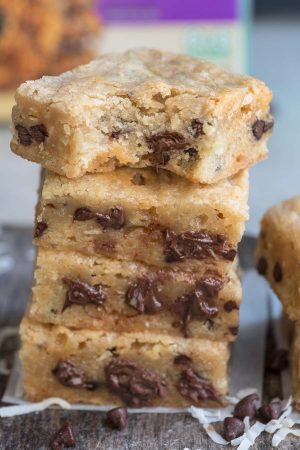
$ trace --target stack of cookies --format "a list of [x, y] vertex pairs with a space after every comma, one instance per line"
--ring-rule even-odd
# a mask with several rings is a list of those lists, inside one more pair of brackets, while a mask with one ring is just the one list
[[22, 84], [16, 94], [16, 105], [13, 110], [13, 151], [23, 157], [41, 164], [44, 168], [36, 217], [34, 240], [38, 251], [32, 299], [21, 327], [24, 382], [27, 399], [38, 400], [51, 396], [60, 396], [70, 401], [103, 404], [126, 404], [137, 407], [152, 405], [183, 406], [190, 405], [225, 405], [228, 386], [227, 368], [230, 344], [238, 334], [241, 287], [236, 271], [236, 252], [248, 214], [248, 167], [266, 156], [266, 142], [273, 124], [269, 112], [271, 93], [263, 83], [253, 78], [230, 74], [215, 65], [185, 56], [151, 50], [134, 50], [121, 54], [104, 55], [87, 65], [55, 77], [47, 77]]
[[[266, 278], [282, 303], [284, 312], [292, 322], [293, 334], [293, 341], [290, 361], [292, 367], [294, 399], [296, 408], [300, 411], [300, 245], [299, 241], [300, 231], [300, 196], [284, 201], [274, 206], [267, 211], [261, 221], [261, 230], [258, 242], [257, 253], [257, 266], [258, 272]], [[287, 356], [281, 348], [275, 354], [277, 361], [279, 360], [281, 368], [285, 367], [287, 360]]]

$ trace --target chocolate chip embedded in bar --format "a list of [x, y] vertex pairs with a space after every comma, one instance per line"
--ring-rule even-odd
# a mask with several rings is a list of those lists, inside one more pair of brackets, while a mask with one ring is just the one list
[[52, 372], [57, 378], [59, 382], [65, 386], [76, 388], [84, 388], [90, 390], [94, 390], [96, 387], [96, 383], [87, 381], [86, 374], [80, 369], [75, 367], [74, 364], [67, 360], [60, 360], [56, 366], [52, 371]]
[[51, 443], [51, 449], [54, 450], [61, 450], [66, 447], [75, 447], [76, 443], [73, 432], [70, 422], [66, 421], [58, 431], [55, 435]]
[[220, 257], [233, 262], [237, 252], [236, 249], [230, 248], [226, 237], [221, 235], [213, 235], [207, 232], [188, 232], [177, 235], [174, 231], [167, 230], [165, 234], [165, 245], [164, 252], [166, 257], [166, 261], [169, 262], [179, 261], [188, 258], [193, 258], [201, 260], [211, 257], [215, 258]]
[[37, 223], [47, 223], [49, 230], [34, 241], [39, 246], [70, 250], [89, 255], [101, 255], [120, 260], [139, 261], [151, 266], [163, 268], [169, 267], [175, 270], [184, 270], [188, 272], [203, 271], [203, 268], [216, 270], [223, 275], [227, 273], [235, 258], [237, 245], [243, 233], [245, 220], [248, 216], [247, 196], [248, 192], [248, 174], [243, 172], [234, 177], [211, 186], [193, 184], [167, 171], [150, 169], [137, 170], [120, 168], [116, 172], [88, 175], [75, 180], [70, 180], [46, 171], [40, 199], [37, 210]]
[[[89, 403], [119, 407], [127, 404], [134, 407], [153, 406], [186, 407], [192, 404], [210, 407], [216, 407], [226, 403], [228, 384], [227, 368], [229, 356], [228, 346], [225, 342], [206, 339], [190, 339], [149, 332], [144, 328], [143, 332], [133, 332], [119, 333], [51, 325], [29, 320], [25, 317], [21, 326], [22, 347], [21, 354], [26, 398], [31, 401], [37, 401], [54, 396], [63, 398], [71, 403]], [[121, 425], [123, 415], [117, 414], [115, 425]], [[90, 391], [89, 384], [96, 388]], [[174, 365], [174, 358], [179, 364]]]
[[127, 420], [128, 414], [128, 412], [126, 408], [122, 407], [118, 407], [111, 410], [107, 412], [106, 416], [107, 422], [112, 428], [115, 428], [121, 430], [125, 428]]
[[[271, 92], [264, 83], [253, 78], [229, 73], [217, 65], [185, 55], [149, 49], [137, 49], [121, 53], [103, 54], [90, 63], [56, 77], [46, 77], [22, 84], [16, 92], [16, 103], [12, 114], [14, 133], [11, 145], [13, 151], [25, 158], [42, 164], [45, 168], [71, 178], [80, 177], [87, 173], [103, 172], [124, 166], [133, 168], [162, 167], [195, 183], [212, 184], [229, 177], [265, 158], [267, 154], [266, 142], [270, 135], [273, 122], [270, 113]], [[33, 132], [31, 128], [42, 124], [46, 129]]]
[[[229, 330], [237, 327], [239, 323], [239, 305], [241, 301], [241, 284], [233, 268], [225, 277], [209, 270], [190, 272], [158, 268], [134, 261], [129, 262], [106, 257], [90, 257], [73, 251], [62, 251], [40, 247], [38, 252], [34, 286], [29, 314], [32, 319], [44, 323], [52, 323], [73, 328], [85, 328], [103, 331], [123, 333], [130, 332], [143, 332], [146, 326], [149, 332], [167, 334], [174, 336], [186, 336], [219, 340], [233, 341], [237, 336]], [[236, 307], [227, 312], [224, 306], [229, 301], [234, 302]]]
[[140, 367], [134, 362], [118, 358], [120, 359], [114, 359], [106, 366], [105, 370], [106, 382], [108, 389], [125, 401], [125, 403], [131, 406], [136, 407], [151, 405], [156, 398], [164, 397], [167, 392], [167, 386], [165, 380], [159, 375], [153, 371]]
[[62, 311], [63, 312], [68, 308], [75, 304], [79, 305], [84, 306], [88, 304], [94, 304], [101, 307], [106, 299], [105, 291], [101, 285], [91, 285], [78, 279], [71, 279], [67, 277], [63, 277], [62, 281], [68, 288], [64, 305]]

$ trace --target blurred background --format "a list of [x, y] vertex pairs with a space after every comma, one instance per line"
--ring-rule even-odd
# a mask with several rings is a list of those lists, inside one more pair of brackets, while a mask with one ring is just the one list
[[250, 196], [251, 218], [247, 225], [247, 232], [254, 235], [258, 232], [259, 220], [266, 208], [283, 199], [300, 193], [299, 169], [300, 165], [300, 126], [299, 122], [300, 78], [300, 2], [293, 0], [197, 0], [18, 0], [11, 1], [0, 0], [0, 225], [32, 226], [39, 172], [39, 167], [13, 155], [9, 148], [10, 133], [9, 120], [14, 88], [23, 80], [39, 77], [44, 74], [56, 74], [88, 61], [100, 52], [119, 50], [137, 46], [157, 47], [185, 53], [219, 62], [224, 66], [238, 72], [248, 73], [264, 80], [274, 92], [273, 111], [276, 123], [273, 136], [269, 144], [270, 152], [269, 159], [251, 170], [251, 192]]

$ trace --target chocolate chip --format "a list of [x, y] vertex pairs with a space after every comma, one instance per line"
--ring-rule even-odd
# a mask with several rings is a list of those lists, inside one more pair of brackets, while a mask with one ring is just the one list
[[173, 152], [186, 149], [190, 147], [189, 143], [183, 135], [177, 132], [165, 131], [152, 135], [146, 139], [148, 146], [152, 151], [149, 158], [152, 164], [163, 166], [167, 164], [169, 161]]
[[190, 159], [195, 159], [197, 157], [198, 153], [198, 152], [195, 148], [191, 147], [192, 148], [189, 148], [185, 150], [184, 151], [185, 154], [188, 154]]
[[192, 402], [192, 404], [201, 406], [202, 402], [208, 400], [212, 400], [221, 403], [220, 398], [213, 386], [208, 380], [196, 373], [192, 368], [188, 368], [182, 371], [181, 376], [176, 386], [180, 394], [187, 399]]
[[189, 357], [183, 354], [178, 354], [180, 355], [175, 356], [173, 361], [174, 365], [188, 366], [192, 363], [192, 359]]
[[172, 306], [172, 312], [180, 316], [180, 320], [173, 323], [173, 326], [180, 328], [185, 337], [189, 336], [188, 329], [188, 325], [191, 320], [200, 320], [205, 321], [215, 317], [218, 313], [218, 307], [217, 302], [218, 294], [224, 284], [224, 282], [221, 278], [209, 277], [198, 281], [196, 284], [195, 289], [189, 293], [182, 296], [177, 299]]
[[67, 360], [60, 360], [57, 365], [52, 371], [52, 372], [57, 378], [60, 383], [65, 386], [69, 387], [80, 388], [84, 388], [90, 390], [94, 390], [96, 387], [96, 383], [87, 381], [87, 377], [83, 371], [75, 367], [74, 364]]
[[38, 125], [31, 126], [29, 129], [30, 134], [33, 140], [39, 144], [44, 142], [46, 138], [47, 136], [48, 138], [48, 132], [44, 124], [36, 124]]
[[228, 328], [230, 332], [233, 336], [237, 336], [239, 332], [239, 327], [230, 327]]
[[67, 421], [66, 421], [59, 430], [54, 437], [51, 443], [51, 449], [54, 450], [62, 450], [66, 447], [75, 447], [76, 443], [71, 426], [71, 424]]
[[289, 354], [287, 350], [283, 349], [276, 349], [268, 356], [266, 364], [266, 368], [271, 371], [276, 372], [280, 372], [285, 369], [289, 366]]
[[257, 264], [257, 272], [262, 275], [265, 275], [267, 273], [268, 265], [266, 258], [262, 257], [260, 257]]
[[203, 122], [202, 122], [198, 119], [193, 119], [191, 123], [190, 130], [191, 128], [191, 134], [192, 134], [194, 138], [198, 138], [201, 135], [205, 135], [204, 131], [203, 130]]
[[107, 214], [100, 213], [96, 213], [96, 219], [99, 224], [105, 228], [121, 229], [124, 226], [125, 222], [124, 209], [121, 207], [117, 207], [110, 208], [110, 212]]
[[273, 420], [277, 420], [280, 416], [282, 411], [281, 401], [276, 399], [275, 399], [270, 402], [271, 403], [265, 404], [263, 404], [258, 410], [258, 416], [262, 418], [267, 421]]
[[236, 302], [232, 300], [227, 301], [224, 305], [224, 310], [227, 312], [232, 312], [234, 310], [238, 310], [239, 308]]
[[167, 390], [165, 380], [155, 372], [147, 369], [141, 368], [134, 362], [118, 358], [116, 358], [111, 360], [105, 369], [105, 376], [108, 389], [121, 398], [129, 405], [134, 407], [138, 407], [150, 405], [158, 398], [164, 397]]
[[164, 234], [165, 241], [164, 246], [165, 262], [174, 262], [189, 258], [201, 260], [211, 257], [215, 258], [218, 256], [230, 261], [233, 261], [236, 255], [236, 250], [230, 247], [228, 241], [224, 235], [214, 235], [207, 232], [186, 232], [181, 234], [177, 234], [173, 231], [167, 230]]
[[255, 393], [254, 393], [245, 397], [238, 402], [235, 407], [233, 415], [237, 418], [243, 420], [247, 415], [251, 419], [255, 418], [256, 414], [256, 406], [255, 402], [259, 400], [259, 396]]
[[34, 238], [38, 238], [42, 236], [46, 229], [48, 229], [48, 224], [42, 221], [37, 223], [35, 227], [34, 234]]
[[262, 135], [273, 127], [274, 123], [273, 121], [267, 122], [263, 120], [256, 120], [252, 126], [252, 132], [254, 136], [257, 140], [261, 139]]
[[123, 407], [119, 407], [111, 410], [107, 412], [106, 417], [108, 424], [113, 428], [117, 429], [122, 430], [125, 428], [127, 420], [128, 414], [127, 408]]
[[273, 271], [273, 277], [275, 282], [281, 282], [283, 277], [282, 267], [281, 267], [280, 263], [277, 262], [274, 266]]
[[91, 285], [78, 279], [71, 279], [65, 276], [62, 280], [68, 287], [66, 295], [65, 302], [63, 307], [62, 312], [74, 304], [84, 306], [88, 304], [94, 304], [101, 307], [106, 299], [106, 296], [103, 287], [99, 284], [95, 285]]
[[224, 438], [228, 441], [230, 441], [242, 435], [244, 435], [243, 434], [245, 430], [245, 426], [243, 421], [237, 418], [233, 417], [226, 417], [224, 420]]
[[155, 281], [147, 279], [146, 276], [142, 278], [137, 278], [134, 282], [130, 284], [125, 296], [127, 304], [141, 313], [150, 314], [156, 314], [161, 310], [162, 306], [158, 298], [158, 293], [157, 284]]
[[139, 174], [138, 172], [134, 174], [131, 181], [132, 181], [133, 184], [137, 185], [141, 186], [139, 185], [144, 185], [146, 184], [146, 180], [144, 176], [140, 173]]
[[27, 128], [19, 124], [18, 123], [15, 127], [16, 130], [18, 134], [18, 138], [21, 145], [28, 146], [32, 144], [32, 138]]
[[119, 138], [121, 134], [121, 130], [113, 130], [110, 135], [111, 140], [112, 139], [117, 139], [115, 140], [119, 139]]
[[76, 209], [73, 215], [73, 220], [78, 221], [87, 221], [92, 219], [95, 218], [95, 213], [92, 212], [89, 208], [85, 207], [81, 207]]

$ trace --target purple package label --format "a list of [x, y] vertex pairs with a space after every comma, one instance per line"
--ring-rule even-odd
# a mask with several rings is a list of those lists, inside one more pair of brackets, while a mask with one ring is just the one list
[[211, 20], [230, 21], [238, 19], [240, 15], [239, 0], [146, 0], [100, 0], [97, 5], [97, 9], [105, 22], [132, 22], [173, 21], [186, 21]]

